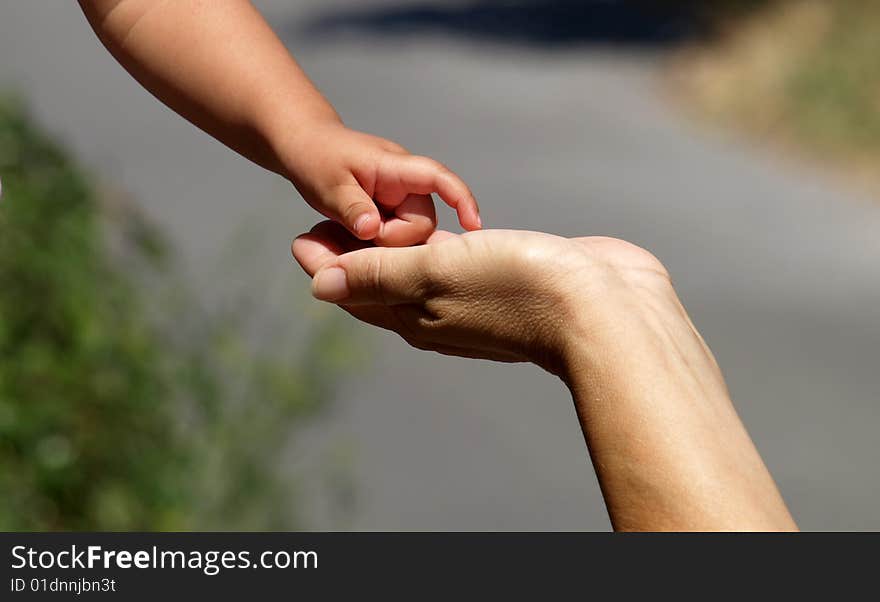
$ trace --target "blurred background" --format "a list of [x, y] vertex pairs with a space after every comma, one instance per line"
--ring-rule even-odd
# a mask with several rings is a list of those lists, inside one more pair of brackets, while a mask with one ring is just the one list
[[[8, 2], [0, 9], [0, 420], [0, 529], [145, 529], [604, 530], [610, 528], [568, 394], [561, 384], [532, 366], [505, 366], [425, 354], [309, 299], [307, 279], [289, 257], [289, 241], [318, 219], [287, 183], [246, 162], [177, 117], [144, 92], [101, 47], [74, 3]], [[256, 4], [350, 126], [385, 136], [451, 165], [475, 190], [488, 226], [622, 237], [654, 251], [669, 267], [685, 305], [719, 359], [744, 420], [803, 529], [879, 530], [880, 312], [880, 7], [870, 0], [804, 0], [701, 2], [649, 0], [259, 0]]]

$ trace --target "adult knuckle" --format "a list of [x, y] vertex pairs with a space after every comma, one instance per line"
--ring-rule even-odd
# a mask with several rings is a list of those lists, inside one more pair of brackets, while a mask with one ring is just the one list
[[385, 267], [385, 262], [383, 258], [383, 253], [380, 252], [368, 253], [366, 276], [364, 286], [384, 304], [385, 300], [384, 291], [382, 286]]
[[426, 253], [422, 254], [415, 262], [415, 267], [420, 277], [419, 280], [423, 296], [430, 298], [441, 294], [445, 283], [449, 278], [449, 269], [448, 262], [433, 248], [429, 246]]

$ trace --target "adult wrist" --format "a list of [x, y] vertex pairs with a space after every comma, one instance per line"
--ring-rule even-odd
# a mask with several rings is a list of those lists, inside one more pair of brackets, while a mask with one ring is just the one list
[[629, 372], [622, 365], [632, 360], [637, 350], [658, 349], [657, 341], [668, 337], [671, 329], [681, 331], [686, 319], [679, 311], [681, 306], [670, 282], [633, 283], [619, 278], [610, 278], [597, 286], [594, 280], [580, 289], [590, 293], [571, 292], [567, 295], [563, 311], [565, 318], [561, 323], [555, 373], [571, 388], [581, 388], [585, 381], [622, 377]]

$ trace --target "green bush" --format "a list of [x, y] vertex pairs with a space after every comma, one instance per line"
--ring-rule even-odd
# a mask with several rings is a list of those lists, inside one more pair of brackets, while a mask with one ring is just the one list
[[675, 63], [674, 73], [685, 94], [704, 112], [711, 117], [751, 131], [764, 140], [776, 140], [786, 147], [833, 165], [874, 189], [878, 181], [876, 164], [880, 149], [880, 4], [873, 0], [768, 0], [764, 2], [730, 2], [739, 8], [761, 7], [757, 10], [729, 13], [718, 35], [687, 48]]
[[866, 151], [875, 155], [880, 149], [880, 5], [874, 0], [838, 0], [829, 4], [829, 22], [822, 38], [800, 62], [786, 83], [793, 128], [805, 139], [826, 149]]
[[[228, 312], [209, 315], [182, 293], [172, 268], [172, 255], [157, 232], [131, 210], [108, 211], [88, 178], [66, 151], [32, 124], [19, 103], [0, 100], [0, 174], [4, 190], [0, 206], [0, 530], [87, 530], [283, 529], [297, 527], [289, 477], [278, 473], [279, 457], [294, 430], [330, 398], [335, 374], [347, 361], [348, 345], [331, 324], [321, 322], [309, 333], [301, 349], [285, 345], [258, 352], [244, 342], [245, 324]], [[115, 253], [107, 251], [112, 240], [117, 242]]]

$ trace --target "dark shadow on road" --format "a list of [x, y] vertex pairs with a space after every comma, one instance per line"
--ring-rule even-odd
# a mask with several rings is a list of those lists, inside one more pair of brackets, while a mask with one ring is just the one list
[[665, 2], [646, 0], [472, 0], [468, 2], [403, 3], [392, 6], [342, 10], [318, 16], [305, 25], [306, 33], [316, 36], [352, 31], [379, 34], [384, 36], [432, 33], [456, 35], [514, 43], [545, 46], [591, 45], [619, 45], [652, 47], [672, 45], [699, 32], [697, 12], [691, 2]]

